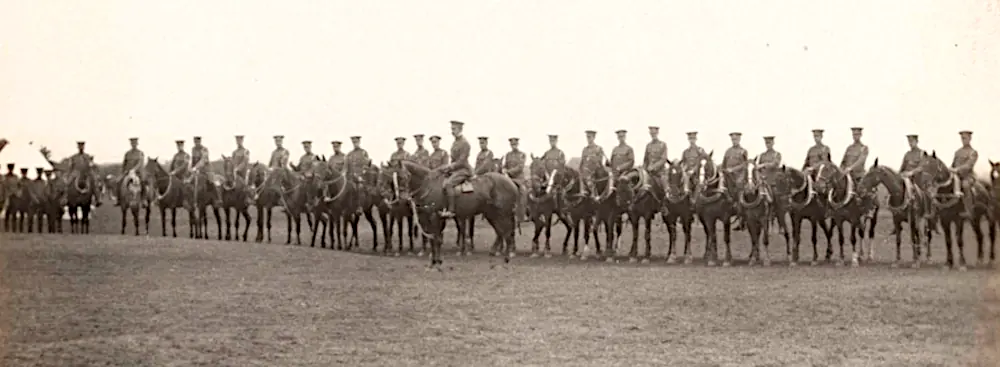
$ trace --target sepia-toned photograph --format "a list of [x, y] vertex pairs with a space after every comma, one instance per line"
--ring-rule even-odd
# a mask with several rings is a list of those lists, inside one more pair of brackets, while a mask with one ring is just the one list
[[838, 2], [801, 0], [467, 1], [224, 0], [124, 1], [0, 0], [0, 366], [1000, 366], [1000, 280], [996, 258], [1000, 203], [1000, 0], [887, 0]]

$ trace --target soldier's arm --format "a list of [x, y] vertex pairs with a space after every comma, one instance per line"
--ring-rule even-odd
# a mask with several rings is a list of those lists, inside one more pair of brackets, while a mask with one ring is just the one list
[[621, 163], [620, 163], [614, 167], [616, 171], [620, 172], [631, 168], [635, 163], [634, 151], [629, 146], [626, 150]]
[[781, 153], [777, 152], [775, 152], [775, 161], [774, 166], [777, 167], [781, 166], [783, 163], [783, 161]]
[[906, 155], [904, 155], [899, 171], [901, 175], [905, 175], [910, 173], [906, 170], [908, 159]]
[[[512, 176], [519, 176], [523, 172], [524, 166], [524, 159], [517, 159], [518, 160], [507, 169], [508, 174]], [[520, 158], [522, 157], [517, 157]]]
[[123, 157], [123, 159], [121, 167], [121, 172], [124, 172], [130, 168], [127, 165], [128, 161], [129, 153], [126, 153]]
[[557, 155], [556, 160], [560, 167], [561, 166], [565, 166], [566, 162], [566, 157], [563, 151], [559, 150]]
[[[869, 153], [869, 149], [867, 146], [863, 146], [856, 161], [853, 163], [851, 167], [852, 169], [857, 168], [857, 166], [863, 165], [863, 163], [867, 160]], [[863, 168], [865, 167], [860, 167]]]
[[962, 174], [968, 174], [972, 173], [974, 167], [978, 160], [978, 152], [974, 150], [969, 153], [968, 158], [966, 162], [956, 167], [956, 172]]

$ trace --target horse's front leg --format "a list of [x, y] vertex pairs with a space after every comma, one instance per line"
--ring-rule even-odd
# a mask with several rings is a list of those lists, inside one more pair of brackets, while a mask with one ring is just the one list
[[629, 253], [629, 263], [636, 263], [638, 255], [638, 242], [640, 234], [639, 229], [640, 221], [641, 217], [640, 217], [631, 213], [629, 215], [629, 222], [631, 225], [633, 237], [632, 240], [632, 244]]
[[642, 263], [647, 264], [649, 263], [652, 256], [651, 237], [651, 230], [655, 214], [648, 214], [643, 217], [645, 227], [644, 231], [645, 251], [645, 256], [642, 260]]
[[723, 239], [726, 248], [725, 257], [722, 264], [723, 267], [727, 267], [731, 266], [732, 259], [731, 246], [732, 223], [729, 217], [726, 217], [723, 221]]

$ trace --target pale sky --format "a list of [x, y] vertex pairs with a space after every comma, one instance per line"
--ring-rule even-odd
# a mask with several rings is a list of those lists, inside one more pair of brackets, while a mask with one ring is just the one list
[[[507, 137], [520, 136], [523, 150], [540, 154], [547, 148], [547, 134], [560, 134], [560, 146], [570, 156], [580, 155], [586, 129], [599, 130], [598, 142], [610, 151], [617, 128], [630, 130], [630, 143], [640, 152], [648, 140], [647, 125], [658, 125], [673, 159], [686, 147], [685, 131], [699, 130], [701, 145], [721, 159], [730, 131], [741, 131], [752, 155], [763, 150], [762, 135], [774, 135], [785, 160], [799, 166], [812, 141], [810, 129], [822, 128], [838, 162], [850, 138], [849, 126], [863, 126], [873, 156], [896, 168], [906, 148], [905, 134], [920, 133], [922, 148], [938, 150], [948, 163], [959, 144], [958, 130], [975, 130], [973, 145], [980, 153], [979, 172], [987, 170], [987, 158], [1000, 159], [1000, 145], [986, 143], [1000, 131], [995, 121], [1000, 117], [1000, 0], [728, 1], [387, 1], [313, 1], [215, 0], [143, 2], [129, 1], [0, 1], [0, 121], [11, 144], [47, 144], [59, 158], [75, 151], [75, 140], [84, 139], [98, 161], [119, 161], [133, 135], [149, 156], [171, 157], [175, 139], [201, 135], [215, 158], [234, 149], [233, 134], [245, 134], [254, 160], [266, 160], [273, 146], [271, 136], [282, 133], [295, 158], [302, 154], [300, 140], [312, 139], [317, 153], [330, 153], [329, 141], [363, 135], [363, 145], [376, 160], [384, 160], [394, 148], [393, 137], [418, 133], [445, 135], [444, 146], [450, 145], [448, 120], [465, 121], [467, 138], [487, 135], [496, 154], [508, 151]], [[17, 159], [5, 150], [3, 160]]]

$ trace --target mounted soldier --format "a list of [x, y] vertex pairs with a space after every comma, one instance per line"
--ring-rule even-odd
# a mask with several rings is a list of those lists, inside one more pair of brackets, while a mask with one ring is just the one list
[[123, 195], [120, 191], [121, 182], [123, 181], [129, 171], [133, 170], [139, 178], [141, 183], [141, 194], [144, 198], [146, 194], [146, 184], [144, 164], [147, 162], [144, 153], [138, 149], [138, 137], [129, 138], [131, 147], [124, 155], [119, 177], [114, 182], [114, 186], [112, 189], [117, 199], [114, 206], [120, 206], [120, 201]]
[[283, 143], [284, 135], [276, 135], [272, 138], [274, 139], [275, 148], [272, 152], [269, 160], [268, 167], [270, 169], [285, 169], [288, 167], [290, 158], [290, 153], [287, 149], [283, 147]]
[[733, 132], [728, 135], [731, 137], [732, 146], [726, 150], [721, 166], [722, 170], [732, 179], [730, 183], [735, 187], [737, 191], [742, 191], [744, 185], [748, 178], [748, 166], [749, 164], [748, 151], [741, 146], [741, 138], [742, 134], [739, 132]]
[[425, 167], [429, 166], [428, 165], [428, 161], [430, 156], [430, 152], [424, 147], [424, 134], [415, 134], [413, 136], [415, 144], [417, 148], [411, 156], [411, 159], [415, 162]]
[[331, 142], [333, 153], [328, 159], [328, 163], [330, 167], [338, 172], [343, 172], [345, 168], [346, 162], [346, 155], [341, 151], [342, 142], [336, 140]]
[[774, 149], [774, 136], [764, 136], [763, 138], [766, 150], [758, 155], [756, 166], [761, 176], [761, 180], [770, 186], [772, 184], [771, 179], [776, 171], [782, 166], [782, 154]]
[[904, 155], [899, 172], [904, 177], [911, 177], [921, 166], [923, 162], [925, 153], [918, 145], [918, 135], [914, 134], [906, 135], [910, 149]]
[[963, 201], [964, 209], [962, 217], [966, 219], [971, 219], [973, 215], [975, 200], [984, 195], [989, 195], [989, 192], [983, 183], [977, 179], [974, 170], [975, 165], [978, 160], [978, 152], [971, 145], [972, 131], [965, 131], [959, 132], [961, 139], [962, 147], [955, 152], [952, 165], [952, 171], [961, 179], [961, 185], [960, 192], [955, 193], [961, 196]]
[[390, 161], [398, 161], [409, 160], [411, 157], [410, 153], [405, 150], [405, 145], [406, 137], [398, 137], [394, 139], [396, 144], [396, 150], [390, 156]]
[[191, 162], [191, 157], [185, 150], [185, 140], [176, 140], [175, 143], [178, 150], [172, 158], [170, 166], [171, 168], [171, 174], [182, 178], [186, 178], [190, 172]]
[[426, 166], [427, 168], [434, 169], [450, 164], [450, 159], [448, 151], [445, 150], [440, 147], [440, 143], [441, 137], [436, 135], [429, 137], [433, 150], [427, 161]]
[[100, 193], [98, 189], [96, 175], [96, 166], [93, 161], [94, 157], [85, 152], [85, 141], [77, 141], [78, 152], [69, 158], [70, 166], [70, 171], [78, 175], [86, 181], [93, 197], [93, 202], [95, 206], [101, 206]]
[[690, 146], [682, 152], [681, 165], [683, 169], [689, 176], [694, 184], [700, 183], [702, 164], [703, 160], [709, 159], [708, 155], [704, 150], [704, 149], [697, 145], [697, 131], [687, 132], [687, 138]]
[[366, 150], [361, 147], [361, 136], [352, 136], [350, 139], [354, 148], [346, 155], [346, 162], [347, 170], [357, 183], [364, 184], [364, 179], [362, 176], [365, 171], [371, 163], [371, 160]]
[[635, 156], [633, 148], [626, 143], [627, 134], [627, 130], [617, 130], [616, 134], [618, 141], [618, 145], [613, 148], [611, 153], [610, 162], [612, 174], [611, 182], [615, 182], [621, 174], [633, 168], [635, 164]]
[[865, 166], [867, 158], [869, 154], [869, 148], [861, 142], [863, 128], [859, 127], [852, 127], [853, 143], [846, 148], [840, 168], [849, 174], [856, 185], [860, 183], [860, 180], [864, 175], [866, 171]]
[[566, 158], [562, 150], [557, 147], [558, 143], [558, 135], [550, 134], [549, 137], [550, 149], [545, 152], [541, 158], [544, 164], [546, 174], [548, 174], [559, 168], [565, 166]]
[[304, 172], [311, 171], [313, 168], [319, 161], [318, 157], [313, 153], [311, 147], [312, 142], [308, 140], [302, 142], [304, 153], [300, 158], [298, 163], [297, 168], [299, 172]]
[[435, 169], [443, 171], [449, 174], [448, 178], [444, 182], [444, 189], [446, 192], [447, 208], [441, 212], [441, 218], [453, 218], [455, 215], [455, 204], [458, 194], [457, 186], [465, 182], [471, 175], [471, 167], [468, 161], [471, 150], [471, 146], [465, 138], [462, 133], [464, 123], [457, 121], [451, 121], [451, 132], [455, 139], [451, 149], [451, 163]]
[[580, 174], [584, 181], [584, 185], [581, 189], [581, 195], [589, 195], [590, 192], [595, 191], [592, 177], [594, 172], [602, 168], [605, 155], [601, 146], [595, 143], [596, 131], [592, 130], [585, 131], [587, 144], [583, 149], [581, 153]]
[[235, 139], [237, 147], [232, 153], [231, 159], [234, 166], [235, 175], [245, 179], [248, 177], [250, 164], [250, 151], [244, 147], [244, 135], [236, 135]]
[[475, 175], [480, 175], [493, 170], [494, 168], [494, 154], [488, 147], [488, 137], [478, 137], [480, 152], [477, 154], [474, 172]]
[[[662, 176], [665, 171], [665, 167], [668, 159], [666, 143], [658, 139], [659, 126], [649, 126], [649, 133], [652, 140], [646, 145], [643, 162], [643, 169], [658, 183], [662, 182]], [[646, 189], [650, 188], [647, 185]]]
[[505, 154], [503, 158], [503, 163], [502, 172], [512, 179], [519, 189], [522, 194], [518, 200], [518, 209], [516, 214], [519, 222], [527, 218], [525, 214], [526, 206], [526, 184], [524, 174], [524, 170], [527, 158], [524, 152], [518, 150], [519, 142], [519, 138], [512, 136], [509, 140], [511, 151]]
[[822, 141], [824, 130], [820, 129], [812, 129], [815, 145], [809, 148], [803, 167], [803, 171], [811, 172], [822, 163], [831, 161], [831, 155], [829, 147], [822, 143]]
[[210, 154], [208, 148], [201, 143], [201, 136], [194, 136], [193, 139], [194, 145], [190, 157], [191, 157], [192, 169], [198, 172], [202, 172], [209, 175], [208, 177], [211, 177], [212, 169], [210, 163]]

